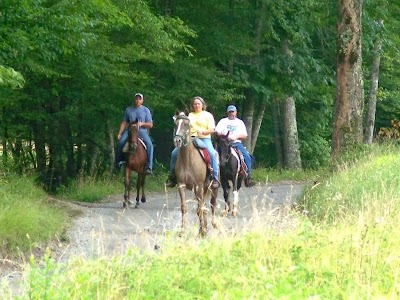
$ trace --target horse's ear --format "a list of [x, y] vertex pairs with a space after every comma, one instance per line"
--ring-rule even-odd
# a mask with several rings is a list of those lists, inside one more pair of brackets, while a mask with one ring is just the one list
[[189, 115], [189, 111], [186, 107], [184, 110], [185, 115], [188, 116]]
[[175, 114], [176, 116], [180, 114], [180, 110], [176, 108]]
[[134, 124], [138, 123], [138, 118], [136, 118], [136, 121], [135, 119]]
[[228, 138], [230, 131], [229, 130], [226, 134], [226, 135], [223, 136], [226, 138]]

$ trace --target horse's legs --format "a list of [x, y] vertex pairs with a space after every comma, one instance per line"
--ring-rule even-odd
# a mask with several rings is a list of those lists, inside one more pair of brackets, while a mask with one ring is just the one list
[[141, 187], [142, 193], [141, 202], [144, 203], [146, 202], [146, 198], [144, 186], [145, 186], [146, 174], [143, 174], [141, 177]]
[[138, 208], [140, 203], [139, 204], [140, 195], [140, 191], [142, 194], [141, 201], [142, 203], [146, 202], [146, 198], [144, 188], [144, 186], [146, 175], [141, 173], [138, 173], [136, 185], [136, 201], [135, 208]]
[[[217, 224], [215, 218], [215, 213], [217, 201], [216, 201], [218, 194], [218, 188], [216, 189], [211, 189], [211, 197], [210, 202], [212, 217], [211, 222], [214, 228], [217, 228]], [[204, 199], [206, 199], [206, 191], [204, 194]]]
[[233, 203], [232, 216], [236, 217], [238, 212], [238, 203], [239, 199], [238, 192], [238, 176], [237, 176], [233, 178], [232, 182], [233, 188], [232, 186], [233, 194]]
[[223, 216], [227, 216], [227, 215], [231, 210], [231, 204], [229, 198], [230, 192], [230, 188], [229, 184], [227, 180], [224, 180], [222, 181], [223, 195], [225, 203], [225, 209], [223, 213]]
[[131, 188], [130, 184], [131, 174], [131, 170], [127, 167], [125, 167], [125, 173], [124, 184], [125, 188], [124, 197], [123, 208], [128, 208], [130, 203], [130, 188]]
[[178, 189], [180, 196], [181, 200], [181, 204], [182, 222], [182, 230], [183, 232], [186, 228], [186, 222], [187, 224], [186, 215], [187, 211], [186, 196], [186, 185], [179, 185]]
[[199, 230], [199, 234], [204, 237], [207, 233], [207, 209], [205, 204], [205, 200], [203, 191], [203, 187], [197, 186], [195, 189], [195, 193], [197, 200], [198, 203], [197, 214], [199, 218], [200, 227]]

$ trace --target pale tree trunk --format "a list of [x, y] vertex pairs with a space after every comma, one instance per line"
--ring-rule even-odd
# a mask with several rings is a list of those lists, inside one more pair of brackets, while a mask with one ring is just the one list
[[331, 155], [334, 160], [348, 146], [362, 142], [362, 122], [363, 100], [362, 59], [362, 30], [361, 21], [363, 0], [339, 0], [339, 18], [337, 30], [337, 80], [335, 110], [334, 114]]
[[372, 144], [374, 128], [375, 124], [376, 106], [377, 98], [378, 87], [379, 77], [379, 72], [381, 52], [382, 43], [380, 38], [378, 36], [374, 45], [374, 52], [371, 79], [369, 94], [368, 101], [368, 109], [366, 117], [366, 126], [364, 136], [364, 143], [368, 144]]
[[282, 137], [281, 133], [281, 129], [282, 127], [280, 126], [281, 122], [280, 103], [278, 99], [274, 98], [272, 102], [272, 117], [273, 121], [274, 139], [275, 148], [277, 160], [277, 167], [278, 169], [282, 168], [284, 164], [283, 155]]
[[243, 105], [243, 120], [246, 125], [248, 136], [246, 140], [244, 140], [244, 145], [251, 155], [253, 153], [251, 150], [252, 143], [253, 121], [255, 102], [255, 97], [252, 91], [248, 90], [247, 90], [245, 94], [246, 96], [245, 105]]
[[257, 108], [254, 113], [253, 116], [253, 122], [252, 131], [253, 132], [249, 133], [251, 139], [250, 142], [249, 148], [250, 154], [254, 152], [259, 133], [262, 123], [266, 108], [266, 103], [267, 105], [266, 99], [261, 99], [261, 100], [257, 106]]
[[116, 146], [114, 141], [115, 139], [114, 131], [111, 125], [110, 126], [110, 122], [107, 122], [107, 129], [109, 141], [109, 150], [108, 150], [110, 162], [109, 173], [111, 174], [114, 168], [115, 156], [115, 148]]
[[[283, 132], [284, 164], [285, 168], [290, 169], [301, 169], [301, 163], [299, 142], [296, 118], [296, 108], [294, 99], [291, 95], [287, 95], [283, 102], [283, 125], [284, 129]], [[293, 53], [289, 48], [289, 44], [287, 40], [284, 43], [284, 52], [288, 59], [292, 59]], [[291, 70], [287, 69], [287, 76], [290, 77], [291, 75]]]
[[[246, 99], [243, 108], [243, 119], [247, 125], [248, 137], [244, 143], [245, 146], [250, 153], [253, 153], [255, 148], [265, 111], [266, 107], [266, 101], [265, 96], [254, 92], [253, 90], [248, 89], [245, 93]], [[265, 1], [253, 2], [258, 9], [258, 14], [256, 17], [254, 25], [254, 46], [255, 52], [253, 56], [250, 60], [250, 64], [257, 70], [261, 70], [263, 62], [261, 58], [260, 59], [261, 45], [263, 40], [263, 36], [265, 19]], [[230, 1], [230, 7], [233, 7], [235, 1]]]
[[283, 111], [284, 115], [284, 135], [283, 139], [285, 168], [290, 169], [301, 169], [301, 159], [300, 155], [298, 135], [296, 117], [296, 109], [295, 102], [293, 97], [287, 97], [284, 101], [284, 107]]

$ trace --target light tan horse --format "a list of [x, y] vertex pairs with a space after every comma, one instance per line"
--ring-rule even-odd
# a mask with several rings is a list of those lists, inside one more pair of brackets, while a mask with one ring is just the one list
[[179, 150], [175, 167], [175, 172], [177, 180], [178, 188], [181, 200], [182, 224], [182, 231], [184, 231], [187, 223], [186, 216], [187, 211], [186, 196], [186, 189], [194, 191], [198, 204], [197, 213], [200, 223], [199, 234], [203, 236], [207, 234], [207, 209], [205, 201], [206, 197], [211, 193], [211, 198], [210, 202], [212, 215], [212, 225], [216, 228], [215, 214], [216, 200], [218, 192], [218, 188], [214, 189], [210, 189], [210, 180], [207, 171], [207, 166], [198, 150], [194, 145], [190, 133], [190, 121], [188, 117], [188, 111], [182, 112], [177, 110], [175, 115], [174, 144]]

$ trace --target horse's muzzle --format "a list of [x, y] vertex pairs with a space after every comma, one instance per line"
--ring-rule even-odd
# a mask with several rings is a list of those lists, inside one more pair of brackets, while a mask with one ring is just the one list
[[182, 136], [175, 136], [174, 139], [174, 146], [178, 148], [180, 148], [183, 144], [183, 140]]

